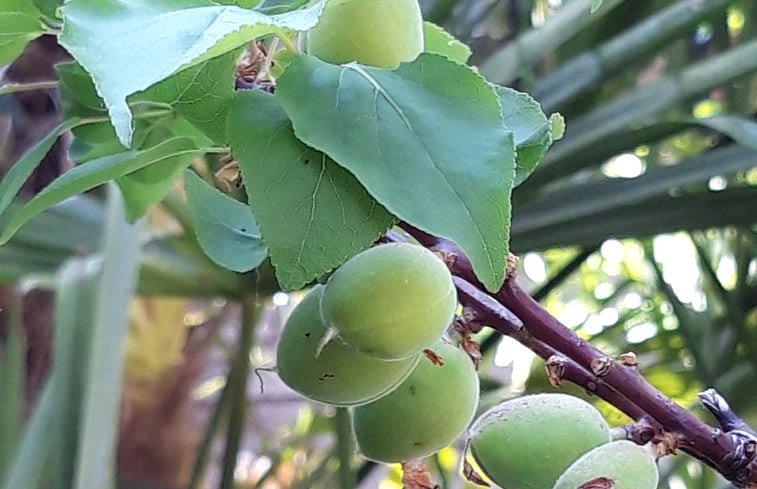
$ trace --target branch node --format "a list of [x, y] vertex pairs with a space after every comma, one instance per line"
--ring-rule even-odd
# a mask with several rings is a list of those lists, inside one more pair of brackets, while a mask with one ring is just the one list
[[638, 361], [635, 352], [627, 352], [619, 355], [619, 361], [623, 366], [632, 367], [638, 367]]
[[592, 373], [596, 376], [601, 378], [605, 376], [609, 373], [614, 362], [611, 358], [607, 356], [592, 359], [590, 366]]
[[551, 355], [545, 362], [545, 368], [550, 384], [556, 388], [560, 388], [562, 379], [563, 379], [565, 372], [567, 359], [563, 356], [559, 355]]
[[506, 280], [511, 280], [515, 279], [517, 270], [517, 266], [519, 261], [519, 257], [511, 253], [508, 253], [506, 264]]

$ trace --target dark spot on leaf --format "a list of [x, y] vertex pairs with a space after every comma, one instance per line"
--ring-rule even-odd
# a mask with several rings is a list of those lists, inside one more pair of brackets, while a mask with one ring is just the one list
[[247, 231], [246, 228], [240, 228], [241, 233], [242, 232], [246, 232]]
[[419, 442], [417, 441], [413, 443], [413, 446], [421, 446], [423, 445], [422, 442]]
[[324, 381], [335, 377], [336, 376], [332, 373], [325, 373], [321, 375], [318, 378], [319, 381]]
[[410, 395], [414, 396], [416, 392], [415, 391], [415, 387], [412, 385], [408, 388]]
[[309, 338], [311, 335], [311, 333], [309, 332], [307, 332], [303, 335], [307, 338]]

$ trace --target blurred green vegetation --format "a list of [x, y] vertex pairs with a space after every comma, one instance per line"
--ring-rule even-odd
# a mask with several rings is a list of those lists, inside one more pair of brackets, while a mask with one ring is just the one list
[[[607, 0], [589, 16], [590, 0], [425, 0], [425, 15], [473, 47], [473, 61], [490, 80], [533, 93], [547, 113], [559, 111], [568, 123], [564, 139], [555, 144], [535, 174], [513, 193], [512, 249], [522, 257], [518, 276], [555, 316], [611, 355], [634, 350], [645, 376], [671, 398], [711, 422], [696, 401], [696, 392], [715, 386], [747, 421], [757, 426], [757, 197], [757, 0]], [[275, 489], [348, 487], [353, 477], [359, 488], [400, 488], [399, 468], [378, 466], [354, 457], [338, 411], [298, 400], [269, 373], [278, 327], [298, 295], [278, 295], [268, 266], [242, 276], [218, 268], [202, 255], [178, 188], [148, 215], [144, 228], [124, 230], [117, 217], [122, 210], [102, 193], [72, 199], [33, 219], [0, 253], [0, 280], [4, 284], [0, 316], [0, 488], [74, 486], [89, 489], [111, 476], [110, 467], [115, 462], [118, 488], [230, 487]], [[524, 347], [483, 332], [482, 407], [521, 393], [552, 390], [540, 365]], [[709, 469], [682, 455], [663, 460], [661, 489], [715, 489], [731, 487]], [[436, 481], [446, 489], [466, 487], [460, 475], [461, 445], [443, 450], [430, 464]], [[8, 94], [0, 97], [0, 119], [30, 124], [36, 120]], [[56, 291], [56, 304], [46, 321], [34, 319], [34, 311], [45, 309], [31, 290]], [[608, 404], [596, 402], [614, 425], [628, 421]], [[119, 335], [112, 319], [125, 316], [129, 308], [130, 332]], [[210, 160], [199, 168], [209, 180], [222, 163]], [[0, 154], [10, 159], [12, 142], [0, 140]], [[585, 396], [578, 387], [564, 386], [565, 391]], [[122, 366], [117, 351], [128, 351]], [[138, 243], [123, 238], [138, 233]], [[118, 420], [118, 391], [123, 392]], [[80, 317], [94, 318], [83, 326]]]

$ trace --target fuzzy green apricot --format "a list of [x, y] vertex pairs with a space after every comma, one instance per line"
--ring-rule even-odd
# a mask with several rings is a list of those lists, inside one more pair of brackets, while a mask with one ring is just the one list
[[479, 381], [472, 361], [461, 349], [440, 339], [431, 349], [444, 360], [441, 367], [424, 356], [409, 377], [389, 394], [373, 402], [352, 409], [353, 427], [359, 450], [366, 458], [385, 463], [393, 463], [429, 455], [452, 443], [467, 428], [475, 413], [479, 395]]
[[318, 285], [312, 289], [293, 311], [285, 325], [277, 347], [277, 370], [280, 377], [288, 386], [307, 398], [335, 405], [355, 405], [372, 401], [388, 393], [408, 376], [418, 362], [420, 355], [397, 361], [384, 361], [352, 349], [336, 338], [324, 345], [320, 343], [327, 331], [320, 314], [320, 303], [324, 286]]
[[324, 319], [346, 343], [361, 351], [385, 360], [395, 360], [414, 356], [434, 343], [451, 323], [457, 306], [456, 291], [449, 271], [442, 261], [430, 251], [418, 245], [402, 243], [393, 243], [374, 247], [360, 253], [349, 260], [330, 277], [323, 295], [322, 310]]
[[611, 438], [606, 421], [592, 405], [576, 397], [563, 394], [536, 394], [509, 400], [492, 408], [480, 416], [470, 429], [470, 445], [473, 456], [485, 474], [500, 486], [510, 489], [542, 489], [551, 487], [559, 476], [571, 463], [588, 450], [609, 442]]
[[354, 61], [366, 65], [385, 68], [394, 68], [404, 61], [414, 60], [424, 49], [422, 14], [417, 0], [328, 0], [317, 25], [306, 34], [308, 52], [327, 62], [338, 64]]
[[554, 489], [577, 489], [587, 482], [600, 478], [605, 478], [611, 480], [613, 489], [657, 489], [659, 474], [655, 461], [643, 448], [629, 441], [619, 440], [597, 447], [584, 454], [565, 470], [555, 483]]

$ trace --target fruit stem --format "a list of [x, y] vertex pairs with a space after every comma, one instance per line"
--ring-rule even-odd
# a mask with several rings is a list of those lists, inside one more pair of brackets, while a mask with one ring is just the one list
[[340, 407], [336, 409], [336, 414], [334, 419], [336, 436], [336, 450], [339, 463], [338, 476], [341, 489], [352, 489], [356, 486], [355, 475], [351, 469], [351, 462], [353, 452], [350, 415], [347, 408]]
[[281, 42], [287, 50], [293, 54], [299, 54], [299, 50], [293, 41], [290, 37], [283, 33], [277, 33], [276, 36]]

